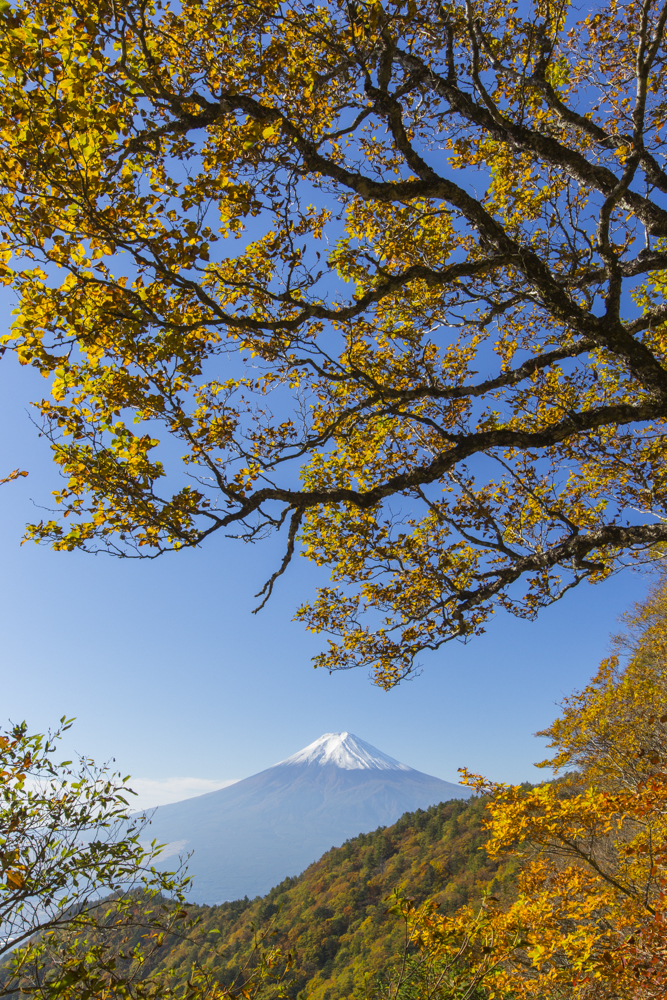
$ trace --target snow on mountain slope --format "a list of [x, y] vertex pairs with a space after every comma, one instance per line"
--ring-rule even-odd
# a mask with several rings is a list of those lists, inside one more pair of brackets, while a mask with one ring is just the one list
[[380, 751], [376, 748], [348, 732], [325, 734], [303, 749], [274, 766], [306, 764], [332, 764], [344, 769], [370, 769], [412, 771], [413, 769]]
[[410, 768], [349, 733], [326, 734], [297, 753], [259, 773], [220, 790], [155, 809], [145, 837], [167, 845], [163, 860], [164, 867], [174, 867], [177, 854], [190, 855], [189, 872], [193, 876], [192, 902], [214, 904], [230, 899], [261, 895], [288, 876], [297, 875], [332, 846], [338, 846], [351, 837], [393, 823], [404, 813], [454, 798], [468, 798], [471, 790]]

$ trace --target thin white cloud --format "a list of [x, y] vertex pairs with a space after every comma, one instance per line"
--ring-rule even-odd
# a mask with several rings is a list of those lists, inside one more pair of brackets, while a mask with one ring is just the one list
[[131, 778], [127, 785], [137, 794], [128, 798], [132, 811], [138, 811], [172, 803], [196, 796], [215, 791], [235, 783], [237, 779], [226, 780], [207, 779], [192, 777], [173, 777], [162, 779], [153, 779]]

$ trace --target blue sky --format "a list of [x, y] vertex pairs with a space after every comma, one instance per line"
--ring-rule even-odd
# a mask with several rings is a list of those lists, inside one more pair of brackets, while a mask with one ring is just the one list
[[543, 756], [542, 743], [531, 736], [555, 716], [555, 703], [590, 677], [618, 627], [617, 616], [646, 591], [646, 577], [628, 572], [600, 586], [583, 585], [532, 623], [497, 615], [485, 635], [464, 646], [453, 644], [423, 659], [423, 675], [388, 693], [373, 687], [363, 671], [331, 675], [313, 670], [309, 659], [321, 646], [290, 618], [317, 579], [316, 570], [300, 558], [282, 579], [270, 604], [259, 616], [252, 616], [253, 598], [276, 563], [279, 549], [273, 541], [252, 547], [213, 536], [207, 547], [143, 562], [56, 552], [31, 544], [19, 545], [24, 522], [41, 516], [33, 504], [49, 505], [49, 491], [59, 486], [46, 441], [39, 439], [27, 413], [28, 402], [45, 392], [46, 382], [8, 357], [0, 363], [1, 448], [0, 469], [4, 475], [17, 465], [30, 471], [29, 477], [0, 488], [0, 545], [2, 549], [2, 718], [25, 719], [35, 731], [54, 725], [62, 714], [78, 717], [67, 746], [100, 761], [115, 757], [119, 769], [136, 777], [143, 806], [199, 793], [219, 782], [245, 777], [293, 753], [325, 732], [348, 730], [409, 765], [452, 781], [463, 764], [498, 780], [518, 781], [538, 776], [531, 763]]

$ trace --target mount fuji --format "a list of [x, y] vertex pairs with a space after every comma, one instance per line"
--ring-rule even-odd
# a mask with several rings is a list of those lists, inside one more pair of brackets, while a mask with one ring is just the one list
[[214, 904], [227, 900], [262, 895], [285, 878], [299, 873], [331, 847], [338, 846], [352, 836], [395, 822], [403, 813], [455, 798], [467, 798], [471, 790], [407, 767], [349, 732], [325, 734], [300, 751], [265, 770], [223, 789], [155, 809], [146, 833], [166, 845], [160, 864], [173, 864], [176, 855], [192, 854], [188, 867], [194, 883], [190, 895], [192, 902]]

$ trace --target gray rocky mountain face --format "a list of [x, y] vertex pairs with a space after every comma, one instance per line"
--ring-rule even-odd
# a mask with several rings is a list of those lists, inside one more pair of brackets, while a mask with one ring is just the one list
[[160, 866], [173, 867], [177, 855], [192, 853], [188, 870], [193, 877], [192, 902], [213, 904], [232, 899], [262, 895], [288, 876], [297, 875], [332, 846], [339, 846], [348, 838], [395, 822], [403, 813], [451, 799], [469, 797], [471, 790], [407, 767], [349, 733], [327, 734], [295, 755], [259, 773], [220, 790], [156, 809], [146, 834], [168, 845]]

